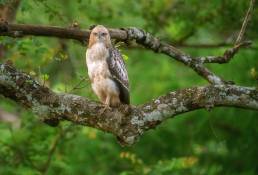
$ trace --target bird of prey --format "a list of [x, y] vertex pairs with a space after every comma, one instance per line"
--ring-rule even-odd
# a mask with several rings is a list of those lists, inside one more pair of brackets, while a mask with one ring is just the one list
[[103, 104], [107, 107], [116, 107], [122, 104], [130, 104], [129, 89], [129, 84], [128, 75], [123, 58], [121, 54], [118, 49], [112, 46], [111, 39], [109, 32], [105, 27], [101, 25], [97, 25], [97, 26], [93, 28], [90, 34], [89, 42], [88, 47], [86, 53], [86, 62], [89, 76], [91, 83], [92, 88], [95, 93]]

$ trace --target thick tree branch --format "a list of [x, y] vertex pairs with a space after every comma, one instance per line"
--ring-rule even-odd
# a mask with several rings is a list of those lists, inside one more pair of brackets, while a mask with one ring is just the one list
[[202, 108], [211, 108], [217, 106], [224, 106], [239, 107], [258, 111], [258, 92], [255, 88], [251, 88], [232, 85], [215, 85], [203, 87], [194, 87], [169, 93], [143, 105], [135, 107], [129, 106], [122, 106], [118, 108], [109, 109], [104, 113], [100, 113], [100, 109], [104, 106], [101, 104], [79, 96], [70, 94], [61, 94], [55, 93], [48, 88], [41, 85], [28, 75], [18, 71], [12, 66], [5, 64], [0, 64], [0, 94], [15, 101], [28, 108], [32, 109], [33, 112], [44, 119], [68, 120], [75, 123], [92, 127], [111, 133], [118, 137], [121, 144], [128, 145], [133, 144], [144, 131], [154, 128], [163, 121], [179, 114]]

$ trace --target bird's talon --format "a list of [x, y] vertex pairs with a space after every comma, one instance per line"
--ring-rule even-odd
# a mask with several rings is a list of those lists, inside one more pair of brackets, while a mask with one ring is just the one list
[[107, 105], [104, 105], [104, 109], [103, 107], [100, 111], [100, 115], [104, 114], [107, 110], [111, 110], [112, 108]]

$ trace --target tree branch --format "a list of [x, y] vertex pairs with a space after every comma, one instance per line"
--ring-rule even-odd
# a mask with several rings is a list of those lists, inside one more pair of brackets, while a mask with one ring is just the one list
[[245, 33], [247, 26], [248, 22], [250, 21], [252, 12], [254, 8], [255, 0], [250, 0], [249, 7], [246, 13], [242, 26], [237, 39], [236, 40], [235, 45], [237, 45], [241, 43], [243, 39], [243, 37]]
[[195, 87], [171, 92], [152, 101], [140, 106], [130, 106], [124, 105], [118, 108], [109, 109], [104, 113], [100, 113], [100, 109], [104, 106], [96, 102], [80, 96], [69, 94], [61, 94], [53, 92], [48, 88], [41, 85], [28, 75], [17, 70], [12, 66], [5, 64], [0, 64], [0, 94], [15, 101], [28, 108], [32, 109], [32, 111], [43, 119], [68, 120], [74, 123], [92, 127], [114, 134], [123, 145], [130, 145], [134, 143], [140, 135], [141, 135], [146, 131], [155, 127], [165, 120], [180, 114], [202, 108], [207, 108], [209, 109], [216, 106], [228, 106], [237, 107], [255, 110], [258, 110], [258, 92], [255, 88], [251, 88], [232, 85], [215, 85], [200, 87]]
[[52, 159], [56, 151], [61, 140], [63, 140], [63, 139], [68, 131], [70, 130], [70, 127], [69, 127], [65, 129], [64, 129], [61, 127], [58, 133], [54, 139], [50, 147], [50, 150], [49, 150], [46, 162], [39, 168], [38, 169], [42, 174], [43, 175], [47, 174], [48, 172], [49, 167], [51, 164]]
[[237, 44], [232, 48], [226, 50], [222, 56], [213, 56], [201, 57], [197, 57], [197, 59], [201, 60], [202, 63], [220, 63], [218, 64], [228, 63], [238, 52], [240, 48], [242, 48], [247, 47], [251, 45], [251, 42], [250, 41], [247, 41]]
[[220, 63], [220, 64], [229, 62], [239, 50], [240, 48], [250, 46], [252, 42], [248, 41], [243, 41], [243, 37], [246, 31], [246, 29], [247, 25], [250, 20], [254, 6], [255, 2], [255, 0], [250, 0], [249, 7], [246, 13], [242, 26], [235, 43], [233, 48], [228, 49], [224, 52], [223, 56], [212, 56], [202, 57], [196, 58], [202, 60], [203, 63]]
[[[191, 68], [204, 78], [209, 82], [213, 84], [222, 84], [226, 81], [224, 81], [205, 67], [203, 65], [201, 61], [190, 56], [184, 53], [173, 46], [165, 42], [161, 41], [157, 38], [153, 36], [149, 33], [137, 28], [131, 27], [132, 28], [114, 29], [109, 29], [111, 37], [119, 41], [129, 41], [136, 40], [137, 43], [153, 51], [162, 53], [169, 56], [169, 57], [173, 58]], [[22, 24], [9, 24], [6, 22], [0, 22], [0, 35], [4, 36], [17, 37], [22, 37], [28, 35], [41, 36], [56, 37], [70, 39], [74, 39], [82, 42], [87, 40], [90, 34], [90, 30], [81, 30], [73, 28], [65, 28], [49, 26], [28, 25]]]
[[[192, 69], [202, 77], [212, 84], [228, 84], [223, 79], [212, 72], [204, 66], [204, 63], [226, 63], [231, 60], [241, 47], [248, 46], [252, 43], [248, 42], [241, 42], [247, 25], [248, 20], [250, 19], [255, 0], [250, 0], [250, 5], [248, 10], [237, 40], [235, 45], [233, 48], [226, 50], [223, 56], [215, 56], [199, 57], [195, 58], [179, 50], [170, 44], [166, 42], [162, 41], [141, 29], [133, 27], [129, 28], [115, 29], [109, 29], [110, 34], [112, 38], [121, 41], [125, 42], [135, 40], [139, 44], [147, 48], [156, 52], [162, 53], [181, 62]], [[90, 30], [80, 30], [76, 28], [65, 28], [49, 26], [28, 25], [22, 24], [9, 24], [3, 21], [0, 24], [0, 36], [21, 37], [28, 35], [43, 36], [47, 36], [79, 40], [77, 41], [83, 42], [88, 39], [90, 34]]]
[[[223, 48], [232, 47], [232, 45], [235, 45], [229, 42], [210, 43], [179, 43], [175, 42], [177, 43], [174, 43], [177, 48], [186, 48], [195, 49], [193, 48], [202, 49], [216, 49]], [[126, 48], [127, 50], [131, 50], [135, 49], [142, 50], [145, 48], [140, 46], [136, 44], [130, 43], [130, 47], [129, 47], [126, 45], [121, 45], [121, 46]], [[254, 50], [254, 51], [258, 49], [258, 47], [252, 46], [241, 47], [241, 49]], [[247, 40], [246, 42], [248, 42]]]

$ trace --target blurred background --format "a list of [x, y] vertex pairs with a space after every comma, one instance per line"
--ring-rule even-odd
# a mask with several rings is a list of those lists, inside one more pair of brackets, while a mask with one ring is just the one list
[[[91, 174], [102, 175], [133, 175], [138, 174], [163, 175], [197, 175], [254, 175], [258, 174], [258, 112], [232, 108], [215, 108], [210, 111], [200, 110], [181, 115], [166, 121], [155, 129], [145, 133], [136, 144], [131, 147], [121, 147], [113, 136], [88, 127], [74, 125], [68, 122], [63, 122], [57, 127], [51, 127], [41, 122], [32, 112], [5, 98], [0, 95], [0, 174], [7, 175], [17, 174], [21, 175], [48, 174], [53, 175], [60, 174], [65, 175], [78, 174], [87, 175]], [[54, 0], [0, 0], [0, 15], [11, 22], [69, 27], [74, 23], [78, 23], [81, 29], [87, 29], [94, 24], [102, 24], [108, 27], [116, 28], [133, 26], [141, 28], [194, 56], [220, 55], [234, 43], [249, 4], [249, 0], [208, 0], [204, 1], [194, 0], [140, 0], [136, 1], [122, 0]], [[85, 64], [86, 42], [84, 45], [76, 41], [31, 36], [24, 38], [16, 38], [0, 37], [0, 63], [11, 60], [17, 68], [28, 73], [43, 84], [58, 92], [64, 92], [76, 94], [92, 99], [97, 100], [91, 89]], [[128, 68], [131, 90], [131, 100], [133, 105], [142, 104], [165, 93], [183, 88], [204, 85], [208, 83], [186, 66], [168, 57], [140, 47], [132, 47], [120, 46], [119, 48], [123, 54]], [[241, 50], [229, 64], [209, 64], [209, 68], [227, 80], [233, 80], [236, 84], [246, 86], [258, 86], [257, 76], [258, 66], [258, 3], [256, 2], [252, 20], [249, 24], [245, 39], [253, 41], [252, 47]]]

